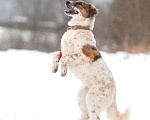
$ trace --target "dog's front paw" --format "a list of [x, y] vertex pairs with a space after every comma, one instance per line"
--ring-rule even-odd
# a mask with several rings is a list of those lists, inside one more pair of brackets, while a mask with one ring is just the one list
[[61, 77], [67, 76], [66, 75], [67, 73], [61, 73]]
[[62, 77], [66, 76], [67, 72], [67, 67], [66, 66], [62, 66], [61, 71], [61, 77]]
[[55, 73], [57, 72], [58, 68], [58, 66], [53, 66], [52, 68], [52, 72]]

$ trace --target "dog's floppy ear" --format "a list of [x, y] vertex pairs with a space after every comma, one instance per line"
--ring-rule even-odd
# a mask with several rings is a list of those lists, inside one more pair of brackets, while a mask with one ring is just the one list
[[92, 17], [96, 16], [99, 12], [99, 10], [94, 6], [95, 5], [89, 4], [89, 16], [87, 17]]

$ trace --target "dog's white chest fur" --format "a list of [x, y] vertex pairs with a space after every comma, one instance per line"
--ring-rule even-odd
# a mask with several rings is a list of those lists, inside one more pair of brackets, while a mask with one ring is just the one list
[[62, 38], [61, 42], [61, 46], [62, 52], [65, 56], [67, 54], [81, 52], [82, 48], [82, 46], [86, 44], [90, 44], [95, 46], [96, 44], [96, 40], [95, 42], [94, 36], [92, 32], [88, 30], [67, 30], [69, 31], [65, 32]]

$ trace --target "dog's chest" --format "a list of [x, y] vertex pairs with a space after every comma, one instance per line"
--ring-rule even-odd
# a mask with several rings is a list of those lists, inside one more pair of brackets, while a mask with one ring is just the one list
[[65, 54], [70, 54], [76, 51], [78, 51], [81, 46], [78, 36], [78, 32], [76, 31], [70, 30], [66, 32], [65, 33], [62, 38], [61, 45], [62, 53]]
[[91, 34], [91, 32], [83, 30], [70, 30], [66, 32], [65, 32], [63, 36], [61, 41], [61, 45], [62, 53], [65, 54], [69, 54], [77, 52], [81, 52], [83, 50], [81, 50], [83, 45], [88, 44], [96, 45], [95, 44], [95, 40], [93, 36], [93, 34]]

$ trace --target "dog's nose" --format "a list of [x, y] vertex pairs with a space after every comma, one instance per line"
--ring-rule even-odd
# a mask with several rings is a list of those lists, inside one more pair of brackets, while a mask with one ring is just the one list
[[66, 1], [66, 5], [69, 5], [71, 2], [70, 1]]

